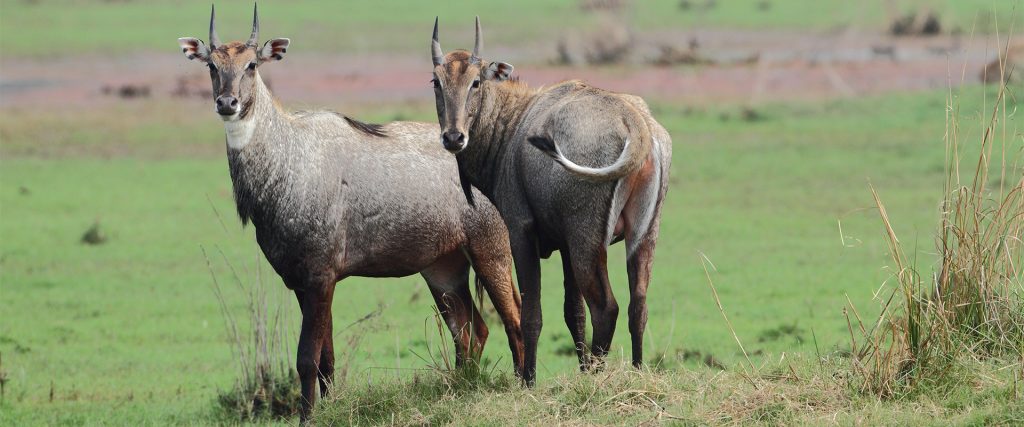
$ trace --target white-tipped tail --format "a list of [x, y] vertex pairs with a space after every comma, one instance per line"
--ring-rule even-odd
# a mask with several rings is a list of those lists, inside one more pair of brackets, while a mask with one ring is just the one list
[[628, 173], [629, 166], [633, 153], [630, 152], [630, 139], [626, 138], [622, 151], [616, 161], [610, 165], [602, 167], [589, 167], [580, 165], [572, 161], [563, 155], [558, 147], [556, 142], [551, 139], [542, 137], [532, 137], [527, 140], [546, 154], [553, 158], [570, 172], [587, 179], [598, 180], [617, 179]]

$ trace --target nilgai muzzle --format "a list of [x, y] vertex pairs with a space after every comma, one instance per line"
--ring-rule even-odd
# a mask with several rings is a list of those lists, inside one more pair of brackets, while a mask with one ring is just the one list
[[384, 125], [370, 125], [330, 111], [286, 112], [277, 104], [259, 76], [259, 66], [282, 59], [289, 45], [289, 39], [273, 39], [258, 47], [258, 20], [254, 14], [253, 33], [247, 42], [219, 43], [211, 14], [209, 47], [195, 37], [178, 39], [185, 56], [209, 66], [216, 109], [225, 125], [228, 161], [237, 210], [243, 224], [254, 224], [258, 244], [272, 266], [296, 296], [303, 314], [296, 367], [302, 383], [303, 406], [300, 419], [307, 420], [316, 398], [317, 382], [323, 396], [333, 376], [332, 303], [336, 282], [350, 276], [398, 277], [421, 273], [455, 340], [458, 364], [479, 357], [488, 333], [470, 295], [467, 272], [472, 265], [504, 323], [517, 373], [521, 370], [523, 349], [519, 322], [521, 301], [512, 281], [508, 234], [496, 208], [481, 196], [472, 208], [459, 188], [456, 162], [436, 143], [437, 125], [399, 121]]
[[[625, 239], [630, 292], [629, 317], [633, 365], [642, 364], [642, 340], [647, 318], [646, 297], [659, 225], [661, 208], [667, 190], [672, 142], [664, 128], [652, 117], [646, 103], [638, 97], [601, 90], [579, 81], [570, 81], [535, 90], [510, 77], [514, 67], [507, 63], [486, 61], [481, 57], [482, 35], [478, 18], [474, 51], [456, 50], [444, 55], [440, 45], [436, 19], [431, 44], [434, 91], [442, 146], [456, 155], [462, 182], [480, 189], [496, 205], [508, 227], [523, 304], [522, 322], [526, 354], [523, 376], [529, 384], [534, 379], [538, 336], [541, 328], [539, 259], [559, 249], [562, 253], [565, 293], [564, 316], [574, 341], [582, 370], [608, 353], [619, 310], [609, 283], [606, 264], [608, 245]], [[584, 345], [585, 321], [584, 302], [590, 310], [593, 332], [590, 358]]]

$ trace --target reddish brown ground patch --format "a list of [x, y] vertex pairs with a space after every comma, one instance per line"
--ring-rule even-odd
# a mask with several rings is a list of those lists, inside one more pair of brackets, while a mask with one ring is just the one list
[[[571, 78], [582, 79], [602, 88], [639, 95], [652, 100], [696, 105], [820, 99], [939, 88], [960, 82], [961, 67], [966, 63], [968, 81], [976, 81], [979, 70], [994, 52], [994, 46], [987, 49], [982, 41], [959, 41], [950, 37], [904, 38], [870, 35], [704, 31], [691, 33], [644, 34], [632, 64], [608, 67], [558, 67], [542, 63], [555, 55], [533, 46], [514, 50], [494, 48], [508, 61], [517, 64], [516, 73], [532, 85], [544, 85]], [[108, 88], [145, 87], [154, 99], [178, 96], [209, 96], [208, 74], [202, 65], [186, 59], [176, 52], [101, 60], [87, 57], [26, 61], [3, 58], [0, 108], [11, 107], [50, 109], [95, 108], [129, 101]], [[261, 72], [279, 98], [290, 107], [431, 102], [430, 66], [425, 49], [422, 55], [396, 54], [369, 56], [332, 56], [293, 52], [284, 62], [266, 65]], [[644, 64], [654, 58], [647, 52], [674, 42], [682, 46], [695, 35], [702, 41], [700, 50], [714, 65], [658, 67]]]

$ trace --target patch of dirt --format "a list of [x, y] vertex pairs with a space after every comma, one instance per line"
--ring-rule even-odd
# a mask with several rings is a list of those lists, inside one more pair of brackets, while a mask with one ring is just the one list
[[[980, 69], [988, 60], [983, 41], [965, 42], [954, 36], [915, 38], [855, 34], [846, 31], [820, 34], [806, 33], [708, 30], [638, 33], [638, 63], [605, 67], [564, 67], [542, 63], [554, 56], [554, 45], [547, 53], [535, 45], [514, 49], [496, 46], [492, 51], [516, 65], [516, 74], [535, 87], [577, 77], [609, 90], [633, 93], [652, 100], [696, 105], [735, 102], [743, 103], [832, 98], [946, 87], [948, 70], [957, 70], [966, 62], [969, 71]], [[139, 102], [138, 98], [210, 97], [210, 89], [206, 69], [174, 52], [101, 60], [86, 57], [13, 61], [6, 57], [0, 74], [0, 108], [13, 107], [32, 109], [93, 109], [109, 105]], [[289, 108], [330, 105], [429, 103], [433, 95], [428, 86], [430, 67], [423, 55], [399, 54], [336, 56], [294, 52], [286, 60], [260, 68], [264, 79], [273, 79], [275, 95]], [[648, 65], [667, 52], [691, 52], [702, 60], [680, 65], [655, 67]], [[119, 96], [103, 96], [104, 91]]]

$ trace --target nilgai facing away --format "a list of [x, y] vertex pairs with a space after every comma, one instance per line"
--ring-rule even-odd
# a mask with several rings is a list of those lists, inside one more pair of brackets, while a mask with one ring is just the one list
[[[642, 339], [647, 319], [646, 296], [671, 160], [671, 138], [653, 117], [642, 98], [600, 90], [577, 80], [535, 90], [516, 80], [509, 80], [513, 67], [507, 63], [486, 61], [480, 57], [481, 33], [477, 18], [475, 47], [472, 53], [460, 49], [444, 55], [438, 40], [436, 19], [432, 41], [433, 83], [442, 145], [456, 155], [465, 196], [472, 197], [471, 185], [477, 187], [496, 205], [508, 227], [523, 304], [522, 320], [525, 348], [524, 379], [531, 384], [535, 376], [537, 342], [541, 327], [539, 259], [559, 249], [562, 253], [565, 293], [564, 314], [583, 370], [609, 351], [618, 310], [608, 279], [606, 260], [608, 246], [625, 238], [630, 291], [629, 316], [633, 365], [642, 365]], [[585, 320], [584, 301], [589, 308], [593, 325], [592, 360], [584, 347]]]
[[419, 273], [425, 278], [456, 343], [458, 362], [479, 357], [488, 332], [471, 299], [467, 273], [471, 263], [505, 324], [517, 373], [521, 370], [523, 346], [519, 322], [521, 301], [511, 279], [512, 262], [506, 229], [496, 209], [481, 194], [473, 208], [459, 189], [456, 161], [435, 143], [439, 127], [424, 123], [399, 122], [374, 126], [328, 111], [288, 113], [280, 108], [260, 78], [258, 66], [282, 59], [290, 43], [288, 39], [272, 39], [258, 46], [258, 19], [254, 12], [253, 32], [247, 42], [220, 43], [211, 12], [209, 47], [195, 37], [178, 39], [185, 56], [209, 66], [216, 109], [225, 126], [228, 162], [240, 221], [253, 223], [260, 248], [288, 288], [294, 291], [301, 307], [302, 322], [296, 367], [303, 387], [302, 421], [308, 419], [319, 380], [321, 397], [332, 379], [334, 362], [331, 305], [336, 283], [348, 276], [399, 277]]

